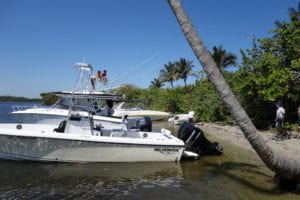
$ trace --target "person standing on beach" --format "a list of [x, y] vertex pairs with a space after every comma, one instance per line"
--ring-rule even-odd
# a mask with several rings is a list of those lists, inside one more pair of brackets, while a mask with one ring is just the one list
[[282, 136], [283, 134], [283, 128], [285, 113], [285, 109], [283, 107], [281, 102], [277, 102], [276, 105], [277, 109], [276, 111], [275, 126], [277, 130], [277, 136]]

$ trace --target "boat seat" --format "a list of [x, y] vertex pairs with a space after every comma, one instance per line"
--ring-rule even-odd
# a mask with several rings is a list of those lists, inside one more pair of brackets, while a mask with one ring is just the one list
[[76, 114], [72, 114], [69, 119], [69, 120], [74, 121], [81, 121], [81, 117], [77, 112]]
[[57, 129], [56, 127], [53, 131], [54, 132], [64, 133], [67, 121], [68, 120], [65, 120], [61, 121]]

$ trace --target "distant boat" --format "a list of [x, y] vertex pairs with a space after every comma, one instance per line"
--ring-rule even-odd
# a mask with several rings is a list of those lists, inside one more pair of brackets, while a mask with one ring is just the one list
[[168, 122], [172, 124], [179, 125], [185, 122], [188, 122], [190, 118], [194, 118], [194, 111], [191, 111], [187, 114], [177, 114], [172, 117], [171, 116], [168, 120]]
[[152, 121], [153, 120], [161, 120], [168, 119], [170, 115], [169, 113], [160, 111], [152, 110], [147, 110], [137, 106], [138, 107], [128, 107], [126, 103], [127, 102], [120, 102], [120, 103], [115, 105], [114, 108], [114, 112], [113, 116], [118, 117], [120, 117], [124, 115], [127, 115], [131, 117], [142, 117], [140, 116], [150, 117]]

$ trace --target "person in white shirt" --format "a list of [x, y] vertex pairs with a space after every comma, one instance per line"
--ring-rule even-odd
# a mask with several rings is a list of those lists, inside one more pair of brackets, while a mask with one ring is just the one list
[[282, 136], [283, 134], [283, 129], [285, 114], [285, 109], [283, 107], [281, 102], [277, 102], [276, 105], [277, 109], [276, 111], [275, 126], [277, 130], [277, 136]]

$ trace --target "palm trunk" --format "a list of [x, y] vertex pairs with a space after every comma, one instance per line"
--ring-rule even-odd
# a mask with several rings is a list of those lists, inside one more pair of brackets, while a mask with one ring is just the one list
[[292, 177], [300, 180], [300, 161], [298, 160], [288, 158], [284, 155], [275, 154], [272, 150], [267, 144], [265, 140], [259, 135], [257, 130], [248, 116], [237, 100], [231, 89], [226, 82], [222, 74], [218, 68], [212, 57], [194, 28], [189, 18], [185, 12], [179, 0], [167, 0], [188, 42], [195, 54], [198, 60], [203, 67], [207, 75], [209, 80], [213, 83], [219, 95], [229, 109], [233, 117], [238, 125], [253, 148], [268, 168], [275, 172], [276, 174], [280, 174], [285, 177]]
[[173, 90], [173, 81], [170, 81], [171, 87]]

